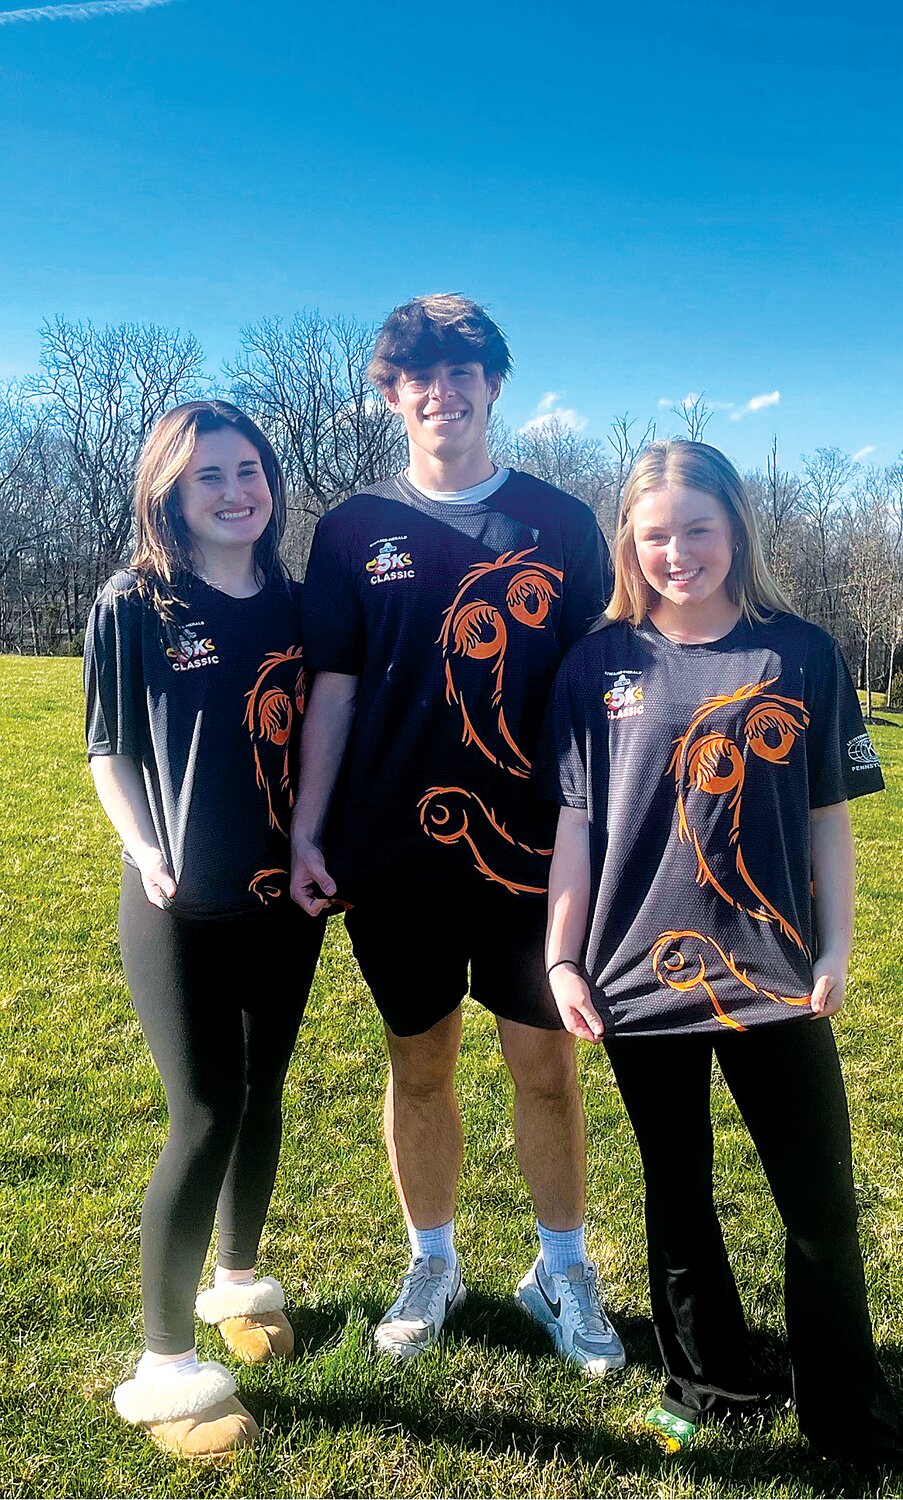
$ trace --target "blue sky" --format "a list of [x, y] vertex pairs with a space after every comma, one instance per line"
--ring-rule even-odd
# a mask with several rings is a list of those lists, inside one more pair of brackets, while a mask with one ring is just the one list
[[903, 127], [899, 99], [903, 30], [895, 4], [850, 5], [831, 0], [764, 0], [746, 5], [703, 0], [623, 6], [583, 3], [433, 7], [368, 2], [316, 7], [279, 0], [99, 0], [25, 8], [0, 0], [0, 124], [4, 226], [0, 242], [0, 379], [33, 371], [43, 317], [152, 321], [195, 331], [214, 366], [234, 352], [241, 324], [308, 306], [372, 321], [415, 292], [460, 289], [486, 302], [510, 335], [517, 368], [501, 410], [514, 427], [557, 407], [598, 436], [617, 412], [676, 426], [661, 403], [700, 391], [720, 407], [706, 434], [745, 466], [763, 462], [774, 431], [790, 467], [807, 451], [835, 443], [871, 462], [891, 462], [903, 447], [900, 208], [903, 195]]

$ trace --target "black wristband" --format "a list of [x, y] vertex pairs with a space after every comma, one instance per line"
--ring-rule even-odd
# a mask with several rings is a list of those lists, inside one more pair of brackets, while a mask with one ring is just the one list
[[562, 959], [557, 961], [547, 968], [545, 977], [549, 978], [554, 969], [561, 966], [568, 965], [572, 967], [579, 973], [581, 965], [576, 961], [567, 959]]

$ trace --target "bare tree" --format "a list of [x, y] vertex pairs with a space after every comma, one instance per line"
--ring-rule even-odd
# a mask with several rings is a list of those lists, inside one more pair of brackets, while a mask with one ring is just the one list
[[612, 466], [604, 445], [600, 440], [588, 437], [555, 412], [529, 424], [518, 433], [513, 441], [513, 461], [516, 466], [581, 499], [592, 509], [605, 530], [611, 521]]
[[654, 421], [648, 421], [641, 433], [634, 434], [633, 429], [638, 427], [638, 419], [632, 419], [625, 413], [612, 419], [607, 440], [614, 456], [613, 483], [613, 499], [615, 514], [620, 506], [627, 478], [639, 453], [655, 439], [656, 425]]
[[888, 650], [886, 703], [889, 708], [896, 706], [894, 693], [896, 655], [903, 643], [903, 454], [894, 463], [883, 471], [883, 484], [888, 517], [889, 578], [888, 587], [886, 630]]
[[854, 469], [850, 459], [837, 447], [819, 449], [803, 459], [803, 475], [800, 482], [800, 503], [813, 528], [817, 598], [816, 616], [834, 633], [836, 625], [841, 591], [841, 578], [833, 555], [839, 551], [837, 530], [840, 503], [845, 497]]
[[872, 720], [873, 649], [886, 623], [891, 581], [891, 559], [888, 509], [881, 474], [873, 472], [857, 485], [845, 506], [844, 520], [849, 534], [849, 568], [846, 578], [846, 598], [853, 617], [861, 632], [864, 652], [863, 680], [866, 696], [866, 721]]
[[277, 449], [285, 469], [290, 492], [298, 508], [316, 518], [350, 493], [395, 471], [403, 461], [404, 445], [402, 426], [370, 386], [365, 373], [375, 330], [350, 319], [322, 317], [317, 310], [298, 314], [288, 323], [274, 317], [242, 329], [240, 352], [226, 368], [236, 400], [260, 420]]
[[801, 590], [797, 564], [801, 542], [801, 515], [798, 479], [788, 471], [782, 469], [779, 461], [777, 437], [774, 436], [764, 471], [756, 470], [744, 476], [744, 483], [757, 511], [764, 548], [772, 573], [790, 596], [799, 600]]
[[95, 537], [96, 563], [93, 587], [120, 561], [131, 530], [131, 478], [137, 450], [156, 418], [171, 405], [201, 392], [203, 355], [196, 338], [157, 327], [128, 324], [102, 328], [58, 318], [42, 325], [41, 373], [29, 385], [63, 442], [69, 461], [69, 477], [82, 499]]
[[689, 395], [671, 407], [672, 412], [680, 418], [686, 427], [689, 440], [695, 442], [703, 441], [705, 429], [714, 413], [706, 405], [704, 392], [697, 395]]

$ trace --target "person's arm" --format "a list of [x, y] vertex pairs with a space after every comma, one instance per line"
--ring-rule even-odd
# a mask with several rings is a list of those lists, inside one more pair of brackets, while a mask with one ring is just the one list
[[564, 562], [564, 588], [559, 628], [559, 641], [564, 651], [590, 631], [604, 610], [612, 592], [612, 571], [607, 543], [592, 513], [578, 501], [575, 514], [570, 526]]
[[816, 925], [818, 940], [818, 955], [813, 967], [814, 983], [810, 1006], [818, 1016], [833, 1016], [843, 1005], [852, 938], [855, 876], [855, 856], [848, 802], [843, 802], [812, 809], [810, 815], [812, 868]]
[[579, 1038], [595, 1042], [602, 1039], [604, 1026], [592, 1002], [590, 989], [583, 975], [581, 959], [588, 924], [590, 900], [590, 868], [588, 815], [586, 809], [563, 806], [560, 811], [550, 874], [548, 923], [546, 942], [546, 965], [549, 972], [549, 983], [565, 1028]]
[[[321, 845], [328, 811], [353, 722], [358, 681], [357, 676], [333, 672], [320, 672], [315, 675], [302, 726], [299, 782], [291, 829], [291, 897], [312, 917], [332, 907], [337, 885], [325, 868]], [[315, 894], [315, 887], [323, 892], [327, 900]]]
[[159, 846], [141, 772], [136, 762], [129, 756], [119, 754], [101, 755], [91, 756], [90, 769], [101, 805], [139, 871], [148, 900], [162, 909], [176, 893], [176, 883]]

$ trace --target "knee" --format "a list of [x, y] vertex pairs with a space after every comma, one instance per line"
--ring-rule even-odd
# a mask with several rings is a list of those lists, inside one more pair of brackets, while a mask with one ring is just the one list
[[522, 1053], [515, 1049], [506, 1051], [506, 1061], [519, 1097], [547, 1104], [566, 1104], [578, 1096], [578, 1088], [574, 1049], [570, 1036], [566, 1040], [551, 1032], [549, 1045], [534, 1045]]
[[239, 1098], [234, 1100], [196, 1101], [171, 1114], [168, 1146], [195, 1163], [207, 1165], [222, 1160], [228, 1161], [235, 1144], [243, 1115], [245, 1100]]
[[241, 1114], [244, 1121], [269, 1119], [281, 1116], [282, 1100], [287, 1069], [269, 1076], [259, 1075], [248, 1078]]
[[860, 1259], [860, 1249], [855, 1206], [849, 1213], [833, 1218], [821, 1217], [787, 1227], [787, 1237], [788, 1245], [798, 1259], [814, 1267]]
[[414, 1104], [425, 1103], [445, 1095], [453, 1089], [454, 1067], [438, 1066], [435, 1061], [421, 1060], [419, 1064], [410, 1058], [400, 1065], [394, 1058], [390, 1067], [390, 1086], [396, 1098], [400, 1097]]
[[422, 1035], [406, 1038], [391, 1035], [388, 1040], [390, 1068], [389, 1087], [396, 1098], [401, 1097], [414, 1103], [427, 1101], [452, 1093], [460, 1039], [460, 1016], [456, 1013]]

